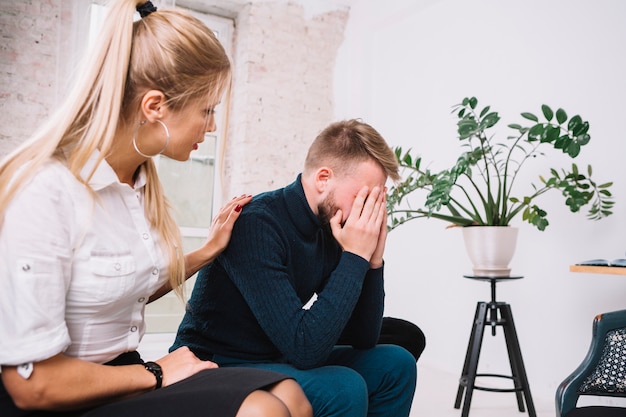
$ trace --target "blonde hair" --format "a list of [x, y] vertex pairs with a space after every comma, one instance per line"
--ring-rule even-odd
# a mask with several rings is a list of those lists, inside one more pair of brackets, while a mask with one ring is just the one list
[[[137, 21], [133, 19], [138, 5], [144, 4], [146, 0], [116, 0], [111, 2], [102, 30], [90, 55], [85, 57], [78, 79], [68, 97], [53, 117], [25, 142], [0, 163], [0, 227], [7, 207], [16, 194], [48, 159], [66, 155], [69, 169], [77, 179], [87, 185], [96, 168], [84, 180], [79, 173], [96, 149], [100, 149], [99, 164], [114, 146], [115, 133], [119, 126], [137, 124], [142, 96], [149, 90], [159, 90], [165, 95], [168, 106], [174, 110], [182, 108], [190, 100], [206, 97], [207, 102], [220, 97], [229, 88], [231, 80], [230, 62], [223, 48], [211, 30], [197, 19], [178, 10], [159, 10]], [[182, 284], [186, 279], [180, 232], [170, 212], [170, 204], [165, 196], [152, 158], [144, 162], [147, 177], [144, 200], [146, 216], [153, 227], [157, 230], [170, 257], [170, 285], [182, 296]], [[26, 163], [29, 169], [21, 169]]]
[[327, 164], [335, 172], [342, 174], [350, 173], [354, 164], [368, 160], [372, 160], [379, 164], [389, 178], [395, 182], [400, 179], [398, 162], [393, 151], [388, 145], [385, 140], [373, 127], [356, 119], [352, 119], [333, 123], [325, 128], [316, 138], [310, 147], [305, 161], [304, 172], [307, 173]]

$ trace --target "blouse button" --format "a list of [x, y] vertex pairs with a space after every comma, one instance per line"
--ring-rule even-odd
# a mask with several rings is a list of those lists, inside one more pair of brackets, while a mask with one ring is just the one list
[[142, 237], [143, 237], [144, 240], [148, 240], [149, 238], [149, 237], [148, 233], [143, 233]]
[[137, 326], [132, 326], [130, 329], [131, 332], [136, 332], [138, 330]]
[[158, 268], [154, 268], [152, 271], [152, 275], [156, 275], [155, 276], [159, 274], [159, 272]]
[[119, 263], [115, 263], [114, 268], [116, 271], [120, 271], [121, 269], [121, 264]]
[[31, 267], [29, 264], [26, 264], [22, 265], [22, 269], [25, 273], [26, 272], [30, 271]]
[[145, 301], [145, 297], [140, 297], [138, 300], [139, 303], [141, 303]]

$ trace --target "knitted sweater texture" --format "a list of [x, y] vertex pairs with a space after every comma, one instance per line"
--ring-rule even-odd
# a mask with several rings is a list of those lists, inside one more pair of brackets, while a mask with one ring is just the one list
[[[298, 368], [307, 369], [322, 365], [338, 341], [359, 348], [372, 348], [378, 340], [384, 304], [383, 268], [369, 270], [369, 262], [357, 255], [342, 251], [327, 226], [323, 227], [307, 203], [299, 175], [296, 181], [284, 188], [256, 196], [243, 210], [235, 225], [229, 246], [214, 262], [200, 271], [172, 349], [186, 345], [201, 359], [210, 360], [216, 355], [248, 361], [273, 361], [289, 363]], [[307, 309], [302, 308], [315, 293], [318, 299]]]

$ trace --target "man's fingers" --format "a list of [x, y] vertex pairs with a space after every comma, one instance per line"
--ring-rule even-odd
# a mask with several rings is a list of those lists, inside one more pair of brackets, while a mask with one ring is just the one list
[[352, 208], [349, 217], [358, 220], [362, 212], [367, 199], [369, 190], [367, 186], [363, 186], [360, 190], [354, 200]]
[[373, 219], [375, 222], [379, 215], [379, 211], [381, 203], [381, 196], [380, 187], [376, 186], [371, 191], [365, 202], [362, 210], [360, 214], [362, 219], [368, 220]]
[[342, 216], [342, 211], [338, 210], [334, 216], [330, 219], [329, 224], [330, 222], [331, 231], [335, 239], [339, 241], [338, 237], [338, 233], [340, 232], [342, 228], [341, 224]]

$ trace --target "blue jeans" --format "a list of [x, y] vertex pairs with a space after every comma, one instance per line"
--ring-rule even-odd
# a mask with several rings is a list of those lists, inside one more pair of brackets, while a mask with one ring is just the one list
[[239, 366], [260, 368], [275, 371], [291, 376], [299, 383], [313, 407], [315, 417], [408, 417], [415, 390], [417, 373], [415, 359], [408, 351], [401, 347], [393, 345], [378, 345], [371, 349], [359, 350], [346, 346], [336, 346], [324, 366], [312, 369], [302, 370], [285, 363], [271, 362], [253, 362], [223, 357], [216, 355], [212, 360], [222, 366]]

